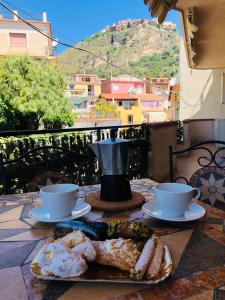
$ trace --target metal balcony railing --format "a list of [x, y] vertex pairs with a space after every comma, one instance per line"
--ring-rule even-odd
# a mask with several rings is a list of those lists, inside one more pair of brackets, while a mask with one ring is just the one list
[[[108, 138], [112, 129], [115, 130], [118, 137], [131, 140], [128, 171], [128, 175], [130, 179], [146, 177], [147, 173], [148, 142], [147, 131], [147, 127], [144, 123], [137, 125], [115, 126], [110, 127], [76, 128], [72, 128], [57, 130], [20, 131], [0, 132], [0, 193], [6, 192], [4, 186], [7, 186], [7, 192], [14, 193], [23, 192], [27, 192], [34, 181], [37, 182], [40, 178], [49, 174], [56, 176], [65, 178], [71, 182], [75, 182], [81, 185], [100, 183], [101, 172], [100, 167], [96, 158], [89, 146], [90, 143]], [[77, 156], [81, 158], [76, 161], [72, 159]]]

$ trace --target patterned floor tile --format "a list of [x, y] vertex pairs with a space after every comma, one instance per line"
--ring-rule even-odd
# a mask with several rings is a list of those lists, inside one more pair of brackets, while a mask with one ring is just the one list
[[187, 279], [183, 278], [175, 281], [167, 282], [166, 281], [165, 285], [170, 292], [172, 296], [173, 296], [177, 299], [184, 299], [192, 297], [199, 294], [200, 293], [199, 289], [198, 289], [191, 284]]
[[13, 206], [17, 205], [17, 203], [16, 205], [17, 201], [10, 201], [4, 200], [0, 200], [0, 207]]
[[0, 272], [0, 283], [1, 299], [8, 300], [17, 300], [19, 299], [24, 300], [28, 300], [28, 298], [26, 288], [22, 274], [20, 267], [12, 267], [14, 268], [1, 269]]
[[21, 218], [29, 218], [29, 214], [32, 208], [34, 208], [34, 205], [32, 204], [26, 204], [25, 206], [24, 204], [23, 210], [21, 214]]
[[220, 232], [223, 232], [223, 224], [211, 224], [210, 222], [210, 226]]
[[209, 289], [209, 290], [220, 287], [223, 285], [223, 282], [219, 276], [214, 273], [206, 272], [200, 272], [198, 273], [187, 277], [187, 278], [193, 285], [203, 290], [205, 290]]
[[4, 213], [0, 214], [0, 222], [8, 221], [13, 220], [20, 219], [21, 214], [23, 209], [23, 206], [19, 206], [19, 207], [12, 209]]
[[187, 300], [214, 300], [213, 297], [213, 291], [207, 291], [200, 293], [197, 295], [192, 296], [184, 299]]
[[207, 215], [206, 214], [203, 218], [203, 221], [207, 223], [214, 224], [221, 224], [222, 226], [223, 222], [223, 219], [222, 218], [212, 217], [211, 215], [211, 217]]
[[61, 300], [71, 300], [69, 299], [78, 300], [89, 300], [91, 299], [90, 295], [95, 295], [95, 299], [102, 300], [110, 299], [113, 295], [116, 296], [120, 296], [125, 294], [129, 294], [134, 291], [140, 290], [142, 286], [138, 285], [134, 285], [122, 284], [118, 285], [107, 283], [77, 283], [72, 287], [63, 295], [58, 299]]
[[184, 250], [190, 239], [192, 234], [193, 230], [187, 230], [179, 232], [172, 234], [171, 234], [164, 236], [160, 237], [169, 248], [170, 252], [174, 267], [174, 272], [176, 268], [184, 251]]
[[26, 246], [19, 247], [15, 249], [8, 251], [8, 252], [1, 255], [0, 256], [0, 269], [5, 268], [17, 266], [21, 266], [32, 251], [36, 245], [36, 242], [32, 242], [25, 245]]
[[157, 299], [164, 300], [170, 300], [174, 299], [167, 289], [162, 286], [159, 289], [158, 286], [153, 286], [155, 287], [149, 287], [126, 296], [122, 296], [118, 298], [113, 298], [111, 299], [118, 300], [124, 300], [133, 299], [140, 300], [138, 299], [145, 300], [159, 300]]
[[0, 240], [3, 240], [12, 236], [28, 231], [28, 229], [0, 229]]
[[222, 267], [217, 267], [210, 269], [209, 273], [210, 272], [213, 276], [219, 277], [219, 278], [223, 283], [224, 286], [225, 284], [225, 266], [220, 266]]
[[52, 229], [33, 229], [17, 235], [4, 239], [4, 241], [27, 241], [36, 240], [40, 240], [44, 238], [48, 237], [52, 235]]
[[225, 236], [223, 231], [222, 230], [222, 226], [220, 230], [216, 229], [210, 224], [199, 224], [198, 229], [203, 233], [220, 243], [225, 246]]
[[26, 264], [32, 261], [42, 247], [47, 241], [49, 239], [44, 239], [42, 240], [37, 242], [36, 246], [35, 247], [28, 257], [27, 258], [25, 262]]
[[2, 254], [10, 252], [11, 250], [15, 250], [20, 247], [22, 247], [30, 243], [33, 243], [31, 242], [17, 242], [13, 243], [9, 242], [0, 242], [0, 255], [2, 255]]
[[24, 222], [19, 220], [11, 220], [13, 221], [8, 221], [0, 223], [0, 229], [29, 229], [32, 227], [30, 226]]
[[224, 300], [225, 298], [225, 290], [221, 289], [217, 289], [215, 290], [214, 291], [213, 300]]
[[27, 290], [28, 295], [30, 300], [41, 300], [43, 297], [48, 285], [48, 281], [39, 280], [33, 277], [30, 270], [30, 264], [25, 264], [25, 265], [21, 267], [23, 275]]
[[15, 208], [19, 207], [21, 205], [3, 205], [5, 206], [0, 206], [0, 214], [8, 211]]
[[32, 228], [37, 229], [48, 228], [52, 228], [54, 227], [54, 223], [51, 224], [51, 223], [38, 222], [33, 220], [29, 218], [23, 218], [22, 220], [26, 223], [32, 226]]
[[224, 247], [216, 241], [197, 230], [194, 230], [192, 234], [191, 238], [188, 244], [185, 249], [185, 250], [175, 271], [174, 278], [179, 278], [187, 276], [195, 273], [201, 271], [205, 271], [213, 267], [218, 266], [225, 264], [225, 247]]

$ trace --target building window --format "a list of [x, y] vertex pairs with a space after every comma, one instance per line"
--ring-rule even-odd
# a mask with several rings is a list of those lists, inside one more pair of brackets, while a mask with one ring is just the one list
[[27, 47], [27, 38], [25, 33], [9, 33], [10, 42], [10, 46], [13, 47]]
[[75, 85], [74, 84], [70, 84], [69, 87], [69, 89], [73, 90], [75, 87]]
[[91, 78], [89, 77], [83, 77], [81, 78], [82, 82], [91, 82]]
[[90, 85], [88, 85], [88, 96], [94, 96], [94, 86]]
[[123, 106], [123, 102], [121, 101], [119, 101], [119, 106]]
[[221, 101], [222, 99], [222, 104], [225, 104], [225, 73], [223, 73], [222, 76], [222, 98]]
[[128, 124], [131, 125], [133, 124], [133, 115], [128, 115]]
[[119, 86], [118, 84], [113, 84], [112, 87], [113, 92], [114, 91], [118, 91], [120, 87]]

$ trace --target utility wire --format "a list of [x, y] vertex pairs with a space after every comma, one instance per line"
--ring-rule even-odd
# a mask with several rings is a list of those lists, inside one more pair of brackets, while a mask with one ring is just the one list
[[143, 81], [145, 81], [140, 77], [135, 75], [130, 72], [111, 62], [90, 51], [90, 50], [79, 47], [74, 46], [63, 41], [61, 41], [53, 37], [52, 37], [45, 32], [44, 32], [41, 30], [36, 26], [27, 21], [22, 18], [10, 8], [6, 5], [4, 3], [0, 2], [1, 7], [2, 6], [13, 14], [20, 20], [32, 28], [37, 31], [44, 36], [51, 40], [56, 42], [61, 45], [65, 46], [69, 48], [73, 48], [73, 49], [88, 53], [89, 54], [100, 60], [125, 73], [131, 76], [133, 76]]
[[[39, 12], [32, 11], [27, 9], [28, 8], [22, 8], [17, 6], [13, 4], [8, 1], [4, 0], [3, 2], [4, 2], [13, 7], [17, 10], [21, 11], [26, 15], [32, 18], [33, 19], [38, 21], [41, 17], [42, 19], [42, 14]], [[70, 38], [66, 35], [59, 31], [55, 29], [53, 30], [60, 35], [65, 38], [69, 41], [75, 44], [75, 42]]]
[[[104, 62], [121, 71], [126, 74], [136, 78], [146, 83], [150, 81], [146, 80], [144, 80], [144, 79], [128, 71], [106, 59], [103, 58], [89, 50], [84, 48], [74, 46], [51, 36], [46, 33], [33, 24], [27, 21], [21, 17], [9, 7], [2, 2], [0, 2], [0, 5], [17, 17], [20, 20], [24, 23], [38, 32], [42, 35], [53, 41], [57, 42], [59, 44], [69, 48], [80, 51], [85, 52]], [[174, 91], [170, 91], [171, 93], [178, 94], [178, 93]], [[153, 85], [160, 89], [161, 87], [159, 86]], [[27, 14], [31, 16], [31, 15], [27, 13]], [[15, 5], [12, 6], [16, 7]]]

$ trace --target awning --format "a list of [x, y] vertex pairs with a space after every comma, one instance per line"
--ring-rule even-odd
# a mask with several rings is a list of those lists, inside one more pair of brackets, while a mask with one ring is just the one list
[[189, 66], [196, 69], [204, 69], [225, 68], [225, 33], [224, 35], [225, 27], [225, 0], [179, 0], [175, 1], [171, 0], [144, 0], [145, 4], [147, 4], [152, 15], [153, 16], [158, 18], [159, 23], [163, 22], [169, 10], [174, 9], [181, 12], [181, 20], [187, 55]]
[[161, 24], [165, 19], [169, 10], [175, 7], [176, 1], [177, 0], [144, 0], [145, 4], [148, 6], [149, 10], [151, 13], [152, 17], [154, 17], [158, 18], [158, 22]]

